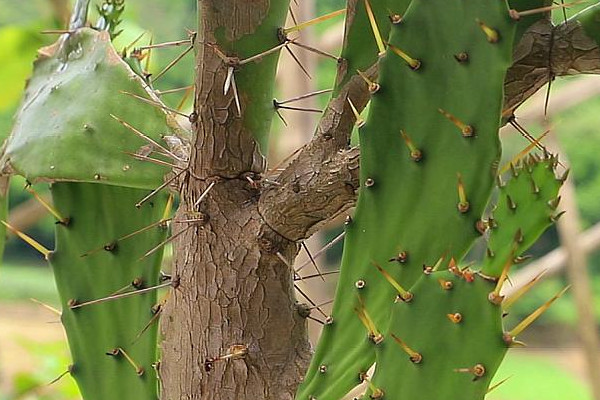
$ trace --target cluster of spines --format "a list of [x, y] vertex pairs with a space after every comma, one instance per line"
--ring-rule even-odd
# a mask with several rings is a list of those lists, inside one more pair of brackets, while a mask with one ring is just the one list
[[[534, 279], [524, 290], [507, 299], [499, 295], [507, 276], [505, 272], [499, 279], [486, 276], [468, 266], [460, 268], [453, 258], [446, 262], [441, 258], [434, 268], [424, 270], [425, 274], [412, 289], [415, 305], [405, 302], [395, 306], [396, 315], [387, 333], [380, 333], [375, 343], [379, 354], [375, 374], [367, 390], [368, 398], [377, 398], [384, 393], [398, 395], [398, 390], [407, 393], [411, 386], [427, 398], [434, 395], [442, 390], [446, 393], [466, 394], [470, 392], [469, 386], [462, 386], [452, 371], [469, 376], [471, 382], [482, 382], [476, 389], [481, 397], [495, 388], [490, 382], [507, 349], [516, 345], [523, 345], [516, 338], [561, 296], [567, 289], [562, 290], [511, 329], [501, 329], [501, 320], [511, 306], [535, 284], [539, 278]], [[426, 389], [422, 380], [418, 380], [416, 375], [411, 375], [404, 368], [411, 368], [410, 364], [414, 370], [424, 374], [423, 368], [429, 368], [439, 374], [439, 366], [446, 366], [448, 376], [439, 376], [438, 385], [434, 388]], [[446, 336], [454, 324], [460, 331], [460, 335], [449, 341]], [[432, 343], [442, 340], [444, 355], [438, 353], [443, 349], [432, 350]], [[376, 327], [368, 326], [368, 337], [373, 341], [373, 331], [378, 332]], [[470, 358], [466, 365], [457, 365], [455, 359]], [[441, 306], [439, 293], [448, 292]], [[400, 332], [409, 333], [411, 342], [407, 342]], [[475, 349], [472, 343], [484, 343], [484, 348]], [[407, 364], [398, 363], [404, 357], [411, 363]], [[420, 309], [411, 314], [410, 307], [416, 307]], [[393, 345], [383, 345], [387, 340], [393, 340]], [[442, 262], [448, 266], [443, 270], [439, 269]], [[398, 283], [392, 281], [392, 286], [397, 290]], [[439, 389], [446, 381], [447, 387]], [[468, 319], [468, 327], [462, 327]], [[410, 375], [406, 380], [401, 377]]]

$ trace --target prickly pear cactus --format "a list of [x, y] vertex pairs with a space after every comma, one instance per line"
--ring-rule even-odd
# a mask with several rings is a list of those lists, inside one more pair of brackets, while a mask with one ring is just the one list
[[[504, 184], [498, 166], [501, 151], [498, 134], [502, 113], [503, 87], [515, 44], [528, 26], [543, 18], [543, 13], [520, 17], [506, 1], [362, 0], [354, 2], [353, 24], [346, 37], [336, 91], [357, 74], [367, 81], [372, 98], [368, 121], [360, 126], [361, 158], [361, 188], [356, 213], [346, 224], [346, 241], [335, 302], [297, 400], [338, 400], [360, 383], [367, 383], [364, 398], [480, 400], [484, 397], [507, 350], [516, 343], [519, 333], [561, 294], [546, 303], [523, 322], [508, 330], [501, 319], [515, 298], [507, 302], [501, 292], [511, 266], [524, 260], [522, 254], [559, 215], [557, 194], [562, 180], [555, 177], [556, 158], [532, 156], [514, 165]], [[124, 0], [107, 0], [98, 10], [101, 18], [94, 29], [84, 27], [89, 0], [78, 0], [70, 32], [50, 47], [41, 50], [10, 136], [0, 158], [3, 175], [20, 174], [31, 182], [49, 182], [56, 210], [56, 250], [41, 249], [53, 267], [62, 305], [62, 317], [74, 362], [69, 368], [86, 400], [127, 399], [156, 400], [156, 318], [163, 304], [157, 300], [157, 289], [178, 285], [161, 278], [160, 267], [173, 198], [148, 192], [161, 187], [170, 168], [185, 172], [186, 154], [180, 127], [165, 109], [135, 59], [124, 60], [112, 45], [123, 10]], [[233, 91], [232, 98], [240, 118], [233, 121], [252, 133], [261, 152], [266, 153], [271, 118], [275, 111], [271, 97], [278, 50], [293, 41], [279, 25], [287, 12], [287, 1], [275, 4], [257, 29], [269, 42], [216, 34], [214, 49], [228, 66], [224, 92]], [[477, 264], [465, 266], [460, 263], [473, 244], [480, 237], [488, 242], [486, 256]], [[513, 5], [520, 10], [548, 5], [548, 0], [532, 0]], [[484, 219], [494, 187], [499, 196], [495, 209]], [[378, 80], [371, 83], [364, 72], [378, 62]], [[218, 165], [225, 177], [230, 166]]]
[[[130, 69], [112, 46], [108, 32], [98, 32], [88, 28], [81, 28], [71, 35], [46, 48], [41, 49], [15, 121], [14, 127], [1, 160], [4, 173], [18, 173], [33, 183], [40, 181], [60, 181], [101, 182], [107, 184], [152, 189], [162, 182], [162, 177], [170, 170], [163, 166], [134, 159], [131, 154], [146, 155], [156, 147], [150, 141], [161, 142], [161, 135], [171, 134], [166, 114], [160, 109], [131, 98], [125, 92], [149, 98], [144, 81]], [[150, 140], [144, 140], [110, 116], [120, 117], [127, 116], [127, 123], [136, 129], [147, 134]]]
[[[404, 14], [392, 15], [389, 42], [379, 63], [380, 79], [374, 88], [368, 120], [360, 130], [361, 152], [361, 189], [355, 216], [348, 220], [341, 274], [331, 317], [327, 321], [306, 379], [298, 392], [297, 399], [337, 400], [362, 381], [369, 380], [369, 398], [436, 398], [482, 399], [508, 346], [503, 337], [501, 307], [487, 298], [496, 291], [504, 265], [512, 263], [549, 224], [553, 212], [546, 202], [554, 199], [558, 188], [553, 173], [554, 162], [545, 161], [533, 166], [528, 163], [522, 176], [500, 190], [503, 196], [532, 196], [532, 201], [521, 210], [498, 208], [490, 247], [511, 248], [517, 230], [526, 231], [511, 255], [502, 253], [485, 260], [480, 274], [460, 269], [456, 264], [490, 224], [482, 218], [497, 177], [500, 148], [498, 136], [505, 73], [510, 64], [516, 25], [506, 2], [488, 1], [468, 4], [413, 0]], [[377, 368], [372, 381], [366, 374], [377, 356]], [[510, 214], [520, 213], [536, 215], [529, 222]], [[552, 176], [550, 186], [541, 187], [544, 174]]]
[[[493, 276], [499, 276], [511, 254], [515, 253], [513, 259], [532, 245], [537, 239], [555, 220], [559, 214], [557, 210], [560, 199], [556, 197], [559, 188], [564, 178], [555, 179], [554, 173], [557, 163], [556, 157], [547, 155], [542, 161], [539, 157], [532, 156], [523, 161], [519, 165], [511, 167], [510, 179], [507, 184], [502, 183], [502, 178], [498, 179], [498, 203], [496, 208], [486, 224], [491, 230], [486, 255], [481, 265], [482, 271]], [[511, 243], [516, 239], [516, 247], [512, 248]], [[516, 258], [515, 262], [522, 261]]]
[[[426, 270], [409, 291], [412, 297], [410, 302], [396, 302], [392, 307], [392, 318], [384, 339], [377, 347], [377, 357], [375, 373], [370, 386], [370, 396], [379, 393], [388, 393], [398, 398], [410, 397], [428, 399], [439, 398], [442, 394], [448, 398], [483, 399], [490, 388], [492, 379], [506, 352], [515, 342], [515, 338], [527, 325], [522, 325], [509, 329], [503, 326], [502, 317], [507, 310], [501, 290], [511, 266], [519, 262], [521, 254], [539, 237], [555, 218], [558, 190], [563, 182], [555, 177], [556, 159], [549, 157], [542, 160], [533, 158], [514, 170], [514, 175], [508, 183], [499, 187], [500, 197], [509, 196], [512, 200], [506, 202], [501, 198], [494, 215], [484, 223], [490, 227], [489, 247], [484, 262], [475, 268], [458, 267], [452, 258], [445, 269]], [[434, 380], [437, 385], [426, 385]]]
[[[143, 255], [166, 239], [167, 223], [159, 223], [165, 214], [165, 199], [162, 195], [139, 208], [134, 206], [147, 192], [143, 190], [99, 184], [81, 183], [53, 183], [51, 189], [54, 202], [66, 221], [56, 225], [56, 247], [49, 257], [61, 299], [62, 311], [61, 319], [66, 331], [73, 360], [70, 370], [86, 400], [123, 399], [157, 399], [157, 379], [153, 364], [157, 361], [156, 346], [157, 336], [155, 314], [158, 310], [156, 292], [151, 289], [159, 284], [159, 273], [162, 257], [161, 250], [146, 257]], [[118, 298], [128, 293], [132, 296]]]
[[172, 164], [184, 162], [168, 144], [183, 144], [175, 135], [180, 129], [144, 80], [133, 71], [112, 46], [111, 42], [123, 5], [123, 1], [111, 2], [113, 8], [103, 8], [101, 31], [83, 27], [88, 1], [78, 1], [70, 33], [62, 36], [54, 45], [41, 49], [1, 160], [3, 174], [20, 174], [31, 182], [50, 182], [56, 217], [56, 249], [51, 252], [41, 248], [53, 269], [62, 305], [61, 319], [66, 331], [73, 362], [69, 369], [86, 400], [127, 399], [151, 400], [157, 398], [157, 378], [153, 365], [157, 360], [157, 316], [162, 306], [157, 300], [157, 288], [169, 286], [169, 282], [160, 282], [160, 268], [173, 198], [162, 193], [149, 197], [149, 191], [163, 186], [163, 179]]

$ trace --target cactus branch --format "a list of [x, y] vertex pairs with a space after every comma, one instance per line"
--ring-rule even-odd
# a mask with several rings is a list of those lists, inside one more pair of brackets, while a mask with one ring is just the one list
[[[292, 190], [300, 177], [311, 171], [314, 183], [331, 172], [325, 166], [324, 160], [340, 160], [336, 152], [346, 148], [353, 125], [354, 115], [351, 108], [340, 106], [338, 98], [333, 98], [326, 110], [313, 139], [290, 165], [277, 177], [282, 187], [269, 189], [263, 196], [265, 201], [271, 198], [274, 194], [287, 203], [277, 209], [262, 213], [276, 230], [295, 240], [301, 240], [314, 232], [316, 227], [321, 226], [355, 204], [355, 196], [333, 196], [333, 192], [346, 182], [357, 182], [359, 170], [355, 167], [352, 157], [346, 158], [347, 166], [337, 164], [339, 170], [350, 172], [351, 178], [342, 173], [333, 184], [323, 179], [323, 186], [312, 185], [300, 194]], [[513, 66], [508, 70], [505, 85], [504, 115], [508, 118], [527, 99], [535, 93], [549, 81], [549, 77], [579, 74], [600, 74], [600, 48], [585, 32], [581, 25], [573, 20], [554, 26], [547, 20], [542, 19], [530, 27], [523, 37], [515, 52]], [[353, 103], [360, 112], [369, 96], [368, 85], [362, 79], [352, 78], [339, 91], [343, 93], [352, 93]], [[332, 196], [332, 203], [326, 205], [328, 209], [340, 211], [323, 215], [323, 220], [315, 220], [316, 213], [306, 213], [306, 209], [324, 196]], [[373, 66], [368, 72], [368, 76], [377, 77], [377, 67]]]

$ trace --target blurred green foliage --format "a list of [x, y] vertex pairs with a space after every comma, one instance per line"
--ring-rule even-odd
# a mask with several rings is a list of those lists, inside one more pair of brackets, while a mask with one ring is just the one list
[[574, 400], [591, 400], [592, 396], [588, 388], [582, 384], [582, 378], [560, 364], [557, 360], [574, 355], [555, 353], [551, 355], [540, 352], [524, 350], [511, 350], [502, 364], [495, 378], [496, 383], [508, 378], [508, 380], [490, 393], [485, 399], [492, 400], [563, 400], [567, 399]]
[[[31, 372], [25, 371], [18, 373], [14, 378], [12, 384], [13, 388], [10, 392], [4, 394], [0, 393], [0, 400], [75, 400], [80, 399], [80, 395], [75, 383], [68, 374], [63, 375], [66, 371], [67, 366], [70, 364], [70, 359], [65, 342], [40, 343], [21, 339], [19, 344], [30, 352], [29, 353], [34, 356], [38, 368]], [[56, 382], [55, 380], [60, 377]]]

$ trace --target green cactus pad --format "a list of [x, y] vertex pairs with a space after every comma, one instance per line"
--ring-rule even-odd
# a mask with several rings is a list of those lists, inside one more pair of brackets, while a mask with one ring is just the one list
[[[365, 339], [365, 329], [356, 314], [353, 300], [359, 292], [376, 327], [385, 333], [396, 291], [372, 264], [382, 265], [405, 289], [411, 287], [422, 274], [424, 265], [433, 265], [441, 254], [460, 260], [479, 234], [476, 227], [488, 202], [496, 175], [500, 149], [498, 134], [505, 72], [510, 65], [515, 23], [509, 16], [507, 3], [491, 0], [472, 3], [413, 0], [401, 23], [393, 26], [388, 50], [380, 62], [380, 89], [373, 97], [368, 121], [360, 131], [361, 149], [361, 188], [355, 218], [348, 226], [340, 277], [330, 325], [326, 325], [305, 381], [297, 395], [297, 399], [338, 400], [356, 384], [359, 372], [367, 370], [374, 361], [376, 345]], [[459, 176], [469, 204], [461, 204], [458, 193]], [[395, 50], [400, 50], [413, 58], [413, 69]], [[413, 150], [403, 141], [402, 131], [411, 139]], [[327, 374], [319, 372], [322, 365], [327, 365]]]
[[[488, 252], [481, 266], [481, 272], [487, 275], [496, 277], [500, 276], [503, 268], [510, 259], [518, 256], [528, 249], [553, 222], [553, 218], [557, 213], [556, 208], [558, 204], [557, 197], [562, 181], [556, 178], [554, 170], [557, 160], [551, 156], [543, 160], [530, 157], [513, 170], [511, 179], [499, 188], [497, 207], [489, 221], [491, 231], [488, 243]], [[512, 245], [516, 242], [516, 247]]]
[[[164, 196], [158, 196], [138, 209], [134, 206], [146, 192], [142, 190], [98, 184], [54, 183], [51, 188], [54, 203], [59, 213], [70, 220], [67, 225], [56, 224], [56, 250], [49, 256], [62, 304], [62, 318], [73, 360], [71, 374], [77, 382], [83, 396], [87, 400], [127, 399], [132, 400], [149, 400], [157, 398], [157, 378], [152, 365], [156, 360], [157, 323], [153, 324], [142, 335], [138, 336], [153, 317], [152, 308], [157, 302], [156, 291], [111, 301], [74, 308], [72, 306], [118, 293], [139, 290], [130, 284], [137, 279], [139, 289], [155, 286], [158, 282], [162, 250], [140, 260], [145, 253], [166, 238], [166, 228], [158, 226], [121, 241], [114, 241], [162, 219], [165, 206]], [[139, 376], [123, 354], [107, 355], [117, 349], [123, 349], [143, 371]]]
[[148, 143], [115, 120], [110, 114], [124, 118], [130, 124], [157, 142], [162, 143], [161, 135], [172, 135], [170, 126], [175, 123], [163, 111], [122, 93], [127, 92], [149, 98], [143, 80], [131, 70], [112, 47], [108, 33], [82, 28], [51, 46], [40, 50], [39, 57], [35, 64], [33, 74], [27, 86], [24, 99], [17, 114], [13, 130], [9, 138], [1, 162], [4, 173], [19, 173], [31, 182], [46, 181], [102, 182], [107, 184], [139, 188], [152, 189], [161, 184], [168, 168], [144, 161], [139, 161], [126, 153], [146, 152], [149, 147]]
[[[441, 271], [422, 276], [411, 290], [413, 298], [410, 302], [393, 304], [393, 316], [389, 330], [384, 339], [377, 347], [376, 371], [372, 380], [372, 387], [384, 391], [384, 399], [461, 399], [478, 400], [484, 398], [490, 383], [508, 348], [503, 340], [502, 317], [501, 307], [488, 301], [488, 294], [494, 290], [495, 283], [487, 281], [476, 275], [469, 275], [469, 279], [464, 279], [448, 271]], [[410, 356], [392, 335], [399, 339], [413, 351], [418, 353], [423, 359], [413, 358], [412, 362]], [[367, 393], [372, 394], [372, 389]]]
[[[377, 63], [378, 57], [378, 47], [366, 9], [366, 5], [365, 0], [356, 0], [355, 13], [350, 13], [352, 19], [350, 28], [346, 34], [346, 45], [342, 50], [341, 56], [347, 70], [337, 78], [341, 80], [336, 84], [336, 89], [340, 89], [349, 79], [357, 73], [357, 70], [364, 71]], [[401, 1], [395, 0], [369, 0], [369, 2], [381, 36], [384, 41], [388, 40], [389, 35], [392, 25], [392, 18], [402, 18], [411, 0], [405, 0]]]

